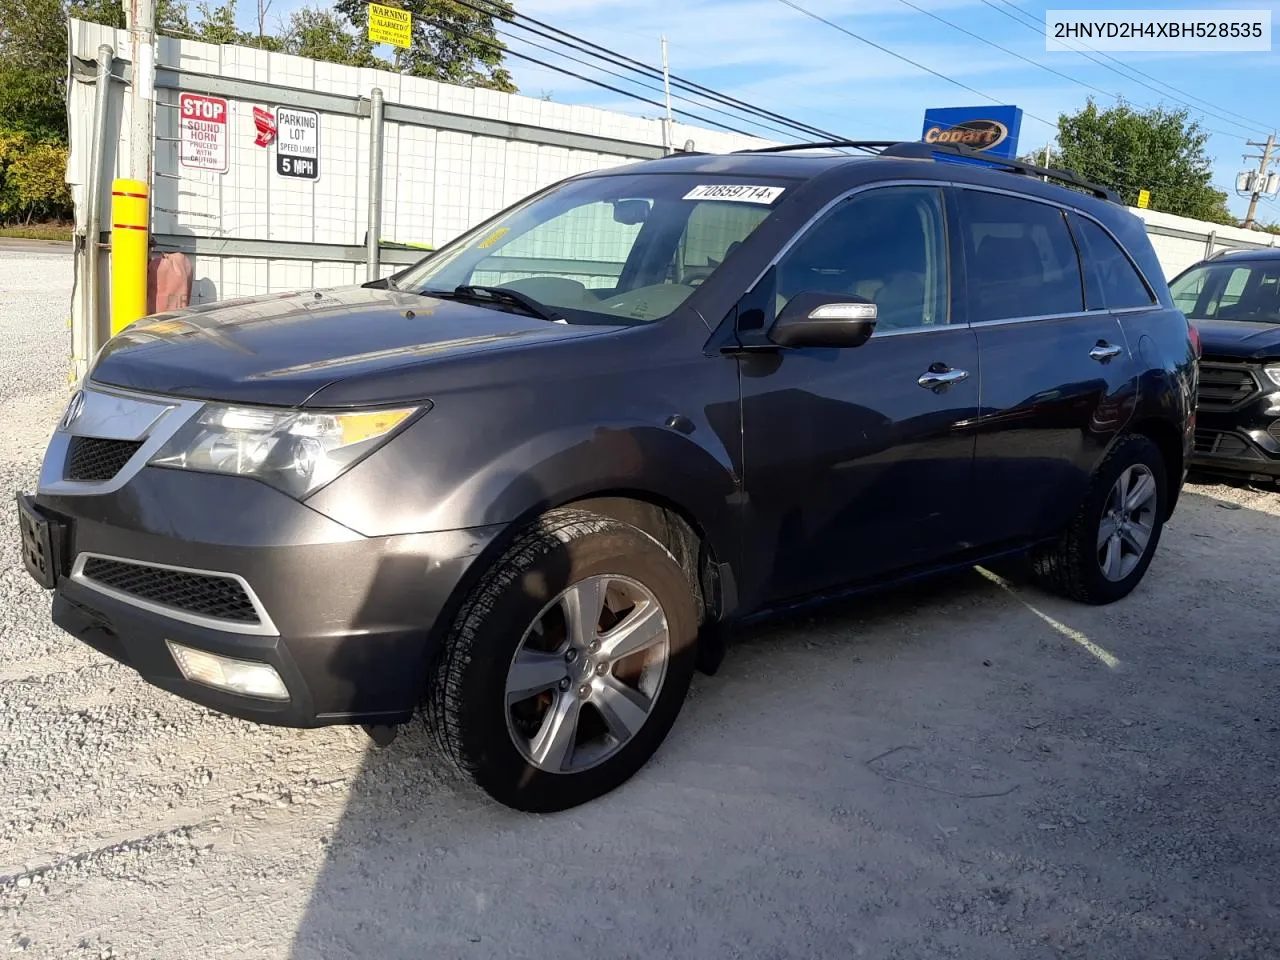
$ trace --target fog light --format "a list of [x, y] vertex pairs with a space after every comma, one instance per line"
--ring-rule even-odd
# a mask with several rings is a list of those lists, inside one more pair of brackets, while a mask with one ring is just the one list
[[173, 657], [185, 678], [191, 681], [245, 695], [275, 700], [289, 700], [289, 694], [277, 671], [269, 664], [220, 656], [170, 641], [166, 641]]

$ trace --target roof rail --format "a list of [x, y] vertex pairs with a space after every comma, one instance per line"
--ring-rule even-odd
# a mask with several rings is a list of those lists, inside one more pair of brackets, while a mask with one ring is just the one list
[[816, 149], [835, 149], [842, 148], [859, 149], [877, 153], [881, 150], [897, 145], [898, 141], [867, 141], [845, 140], [833, 140], [805, 143], [776, 145], [767, 147], [753, 148], [733, 151], [737, 154], [756, 153], [776, 153]]
[[1018, 160], [995, 157], [965, 145], [946, 143], [927, 143], [919, 141], [835, 141], [792, 144], [736, 151], [736, 153], [774, 153], [815, 149], [850, 148], [863, 150], [880, 156], [913, 159], [935, 159], [935, 154], [947, 154], [978, 159], [1017, 174], [1041, 177], [1081, 189], [1100, 199], [1120, 203], [1118, 196], [1107, 188], [1086, 180], [1074, 171], [1044, 167]]

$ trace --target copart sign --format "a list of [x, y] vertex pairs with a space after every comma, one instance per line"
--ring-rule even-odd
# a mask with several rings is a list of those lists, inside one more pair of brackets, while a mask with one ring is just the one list
[[[1013, 159], [1017, 157], [1017, 144], [1022, 114], [1022, 110], [1014, 106], [934, 108], [926, 111], [921, 139], [929, 144], [953, 144], [979, 151], [994, 158]], [[960, 161], [968, 158], [953, 158]]]

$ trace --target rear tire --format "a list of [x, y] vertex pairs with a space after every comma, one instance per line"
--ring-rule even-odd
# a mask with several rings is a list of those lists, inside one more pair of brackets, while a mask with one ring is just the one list
[[547, 513], [519, 537], [484, 575], [460, 610], [428, 687], [426, 717], [438, 744], [461, 772], [500, 803], [525, 811], [546, 812], [566, 809], [599, 797], [625, 782], [649, 760], [672, 726], [683, 703], [695, 668], [697, 617], [687, 575], [663, 545], [633, 526], [583, 511], [560, 509]]
[[1127, 435], [1119, 439], [1096, 470], [1077, 513], [1057, 542], [1033, 559], [1034, 573], [1052, 589], [1071, 599], [1094, 605], [1110, 604], [1128, 595], [1141, 582], [1159, 543], [1168, 501], [1167, 469], [1157, 445], [1142, 435]]

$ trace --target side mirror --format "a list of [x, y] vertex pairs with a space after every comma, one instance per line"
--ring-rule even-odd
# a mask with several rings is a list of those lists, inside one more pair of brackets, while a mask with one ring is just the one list
[[875, 328], [877, 316], [877, 305], [860, 296], [807, 292], [794, 295], [782, 309], [769, 333], [769, 339], [780, 346], [844, 348], [861, 346], [870, 338]]

